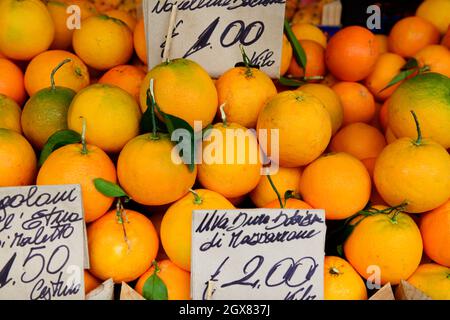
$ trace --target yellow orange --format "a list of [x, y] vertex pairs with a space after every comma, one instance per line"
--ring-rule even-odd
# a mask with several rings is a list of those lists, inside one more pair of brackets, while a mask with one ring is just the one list
[[101, 178], [114, 183], [116, 182], [116, 171], [113, 163], [110, 159], [102, 150], [95, 146], [87, 145], [85, 153], [81, 144], [70, 144], [54, 151], [46, 160], [38, 172], [37, 181], [37, 185], [79, 184], [81, 187], [85, 222], [90, 222], [95, 220], [107, 212], [113, 202], [113, 198], [108, 197], [99, 192], [95, 187], [93, 180], [97, 178]]
[[193, 193], [189, 193], [171, 205], [164, 215], [161, 225], [161, 240], [165, 251], [169, 258], [173, 262], [179, 267], [190, 272], [191, 264], [191, 247], [192, 231], [191, 227], [193, 210], [220, 209], [234, 209], [234, 206], [225, 198], [216, 192], [205, 189], [196, 189]]
[[106, 280], [110, 278], [116, 283], [133, 281], [142, 275], [149, 267], [157, 254], [159, 240], [152, 222], [142, 214], [138, 212], [130, 210], [123, 210], [121, 222], [118, 218], [116, 210], [112, 210], [88, 226], [87, 230], [90, 264], [90, 272], [95, 276], [102, 280]]
[[55, 67], [65, 59], [71, 59], [72, 61], [63, 65], [54, 76], [56, 86], [59, 86], [69, 88], [77, 92], [89, 85], [90, 79], [88, 70], [85, 64], [75, 55], [67, 51], [59, 50], [49, 50], [38, 55], [31, 60], [26, 69], [24, 77], [25, 88], [30, 96], [42, 89], [50, 87], [50, 74]]
[[[172, 262], [169, 260], [165, 260], [158, 262], [158, 269], [157, 276], [162, 280], [165, 285], [167, 289], [168, 295], [168, 300], [190, 300], [190, 273], [178, 267]], [[149, 277], [153, 275], [155, 269], [153, 265], [149, 270], [144, 273], [137, 281], [135, 289], [139, 294], [143, 295], [144, 286]]]
[[435, 300], [450, 300], [450, 268], [436, 264], [432, 263], [427, 263], [419, 266], [413, 274], [409, 277], [407, 281], [412, 285], [424, 293], [431, 298]]
[[219, 77], [215, 84], [217, 89], [219, 105], [224, 104], [224, 108], [228, 121], [236, 123], [248, 128], [255, 128], [259, 113], [269, 99], [277, 94], [276, 88], [271, 79], [264, 73], [258, 69], [254, 68], [240, 67], [236, 67], [229, 70]]
[[120, 152], [126, 143], [139, 134], [139, 129], [141, 114], [138, 104], [130, 94], [121, 88], [107, 84], [94, 84], [80, 91], [73, 99], [68, 111], [68, 125], [69, 129], [82, 133], [83, 121], [86, 121], [86, 141], [99, 147], [106, 152]]
[[313, 162], [304, 169], [300, 182], [300, 192], [304, 200], [315, 208], [325, 209], [326, 218], [332, 220], [338, 220], [347, 218], [361, 210], [365, 207], [370, 197], [371, 189], [371, 180], [369, 174], [364, 166], [357, 158], [345, 153], [336, 153], [322, 156]]
[[279, 164], [284, 167], [296, 167], [307, 164], [311, 162], [322, 154], [329, 142], [331, 137], [331, 120], [328, 112], [320, 100], [313, 95], [302, 91], [285, 91], [277, 95], [269, 101], [261, 112], [258, 119], [257, 126], [258, 133], [265, 129], [268, 136], [267, 145], [263, 144], [261, 146], [262, 150], [269, 156], [273, 156], [271, 153], [272, 148], [271, 135], [270, 133], [272, 129], [279, 129]]
[[157, 103], [163, 112], [182, 118], [194, 128], [194, 121], [200, 121], [203, 128], [212, 122], [217, 110], [218, 102], [217, 92], [213, 82], [207, 72], [198, 64], [192, 60], [184, 59], [174, 59], [167, 63], [162, 63], [154, 67], [146, 76], [142, 84], [140, 95], [140, 104], [143, 112], [147, 109], [146, 101], [151, 79], [154, 79], [154, 88], [155, 98]]
[[119, 156], [117, 165], [118, 177], [121, 185], [130, 196], [137, 202], [146, 205], [164, 205], [175, 201], [184, 196], [193, 185], [196, 179], [197, 173], [197, 167], [192, 173], [177, 154], [172, 155], [174, 146], [170, 140], [170, 136], [161, 134], [156, 138], [151, 134], [143, 134], [129, 141], [122, 150]]
[[364, 282], [360, 276], [348, 262], [341, 258], [334, 256], [326, 256], [324, 262], [324, 300], [367, 300], [367, 291]]
[[0, 128], [9, 129], [14, 131], [18, 133], [22, 133], [21, 122], [20, 124], [21, 112], [22, 112], [18, 104], [12, 99], [0, 93]]
[[133, 37], [132, 32], [125, 23], [120, 20], [104, 15], [96, 15], [85, 19], [82, 23], [82, 28], [75, 30], [73, 34], [73, 47], [76, 54], [89, 66], [95, 69], [101, 70], [105, 70], [122, 64], [126, 64], [131, 57], [133, 50]]
[[330, 116], [332, 128], [332, 136], [338, 131], [342, 124], [343, 120], [343, 110], [341, 102], [339, 97], [329, 86], [322, 84], [315, 84], [309, 83], [302, 86], [297, 89], [298, 90], [312, 94], [322, 102], [325, 108], [328, 112]]
[[6, 187], [30, 185], [34, 183], [37, 164], [36, 156], [32, 147], [23, 136], [16, 132], [8, 129], [0, 128], [0, 187]]
[[38, 54], [48, 49], [53, 41], [55, 30], [52, 18], [45, 5], [39, 0], [0, 0], [0, 51], [9, 58], [17, 60], [29, 60]]
[[[270, 176], [277, 190], [282, 197], [288, 189], [289, 190], [295, 193], [299, 194], [299, 187], [302, 169], [298, 168], [286, 168], [280, 167], [277, 173]], [[263, 176], [256, 187], [250, 194], [250, 198], [256, 206], [260, 208], [277, 199], [277, 195], [271, 186], [267, 176]]]

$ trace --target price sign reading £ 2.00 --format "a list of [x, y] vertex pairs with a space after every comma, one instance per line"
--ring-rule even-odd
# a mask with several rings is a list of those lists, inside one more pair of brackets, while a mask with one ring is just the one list
[[166, 41], [171, 13], [173, 6], [177, 7], [176, 19], [173, 25], [172, 39], [170, 47], [170, 58], [185, 58], [193, 60], [202, 65], [212, 77], [218, 77], [243, 59], [238, 45], [243, 46], [252, 64], [259, 65], [263, 71], [273, 78], [278, 78], [280, 66], [284, 16], [285, 0], [144, 0], [143, 7], [147, 39], [148, 65], [150, 69], [161, 62]]
[[323, 300], [324, 252], [326, 227], [324, 210], [266, 209], [238, 209], [236, 210], [203, 210], [193, 211], [191, 261], [191, 297], [196, 300], [227, 300], [231, 299], [240, 300]]
[[0, 299], [39, 300], [76, 299], [84, 299], [84, 290], [83, 269], [85, 261], [85, 225], [83, 216], [80, 185], [62, 185], [60, 186], [39, 186], [4, 188], [0, 188]]

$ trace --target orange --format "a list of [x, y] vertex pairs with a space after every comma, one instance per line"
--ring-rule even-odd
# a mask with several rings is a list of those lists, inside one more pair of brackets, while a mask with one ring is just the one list
[[109, 70], [99, 79], [98, 83], [104, 83], [114, 85], [119, 87], [131, 94], [135, 98], [138, 103], [139, 101], [139, 95], [140, 89], [142, 82], [145, 77], [145, 72], [141, 69], [135, 66], [129, 65], [121, 65], [113, 68]]
[[375, 37], [379, 50], [379, 54], [387, 53], [388, 51], [388, 37], [385, 35], [380, 34], [376, 34]]
[[389, 51], [397, 54], [403, 57], [412, 57], [420, 50], [428, 45], [439, 43], [440, 36], [439, 32], [433, 24], [422, 18], [415, 16], [405, 18], [397, 22], [393, 27], [390, 32], [388, 40]]
[[212, 80], [206, 71], [198, 64], [192, 60], [184, 59], [174, 59], [169, 62], [160, 64], [154, 67], [146, 76], [141, 87], [140, 96], [141, 108], [143, 112], [147, 109], [146, 100], [151, 78], [154, 78], [154, 88], [155, 98], [157, 103], [163, 112], [182, 118], [194, 128], [194, 121], [201, 121], [202, 129], [212, 122], [217, 111], [218, 101], [218, 97], [216, 89]]
[[371, 73], [379, 55], [379, 48], [375, 36], [368, 30], [362, 27], [356, 26], [350, 26], [338, 31], [329, 41], [326, 52], [326, 64], [330, 72], [339, 79], [346, 81], [359, 81], [364, 79]]
[[85, 19], [98, 14], [97, 10], [95, 6], [91, 1], [87, 0], [61, 0], [68, 4], [68, 6], [74, 5], [78, 7], [80, 11], [80, 19], [81, 21]]
[[85, 19], [82, 23], [82, 28], [75, 30], [73, 34], [73, 47], [76, 54], [89, 66], [95, 69], [101, 70], [105, 70], [122, 64], [126, 64], [131, 57], [133, 50], [133, 37], [132, 32], [125, 23], [120, 20], [103, 15], [97, 15]]
[[[295, 193], [299, 194], [299, 186], [301, 175], [302, 170], [299, 168], [286, 168], [280, 167], [277, 173], [270, 176], [277, 190], [280, 194], [280, 196], [284, 196], [285, 192], [289, 190]], [[250, 197], [254, 204], [259, 208], [263, 207], [269, 203], [277, 200], [277, 196], [275, 192], [271, 186], [269, 180], [267, 176], [262, 176], [258, 184], [255, 189], [254, 188], [250, 194]]]
[[266, 129], [261, 133], [268, 133], [267, 145], [262, 143], [261, 148], [268, 156], [273, 157], [272, 151], [271, 130], [278, 129], [279, 139], [279, 143], [275, 141], [279, 148], [279, 164], [284, 167], [296, 167], [308, 164], [320, 156], [327, 146], [331, 137], [331, 122], [329, 114], [320, 100], [311, 94], [301, 91], [285, 91], [277, 95], [269, 101], [261, 112], [258, 119], [257, 125], [257, 129], [260, 135], [261, 130]]
[[248, 194], [237, 197], [231, 198], [227, 198], [227, 200], [229, 200], [235, 207], [239, 207], [239, 205], [240, 205], [247, 199], [247, 195]]
[[387, 144], [391, 144], [392, 143], [398, 139], [398, 137], [396, 137], [391, 128], [387, 127], [385, 134], [385, 137]]
[[75, 55], [69, 52], [60, 50], [50, 50], [36, 56], [29, 64], [25, 72], [24, 81], [26, 90], [30, 96], [34, 95], [39, 90], [50, 87], [50, 75], [53, 69], [61, 62], [65, 59], [71, 59], [72, 61], [65, 64], [61, 67], [55, 75], [55, 83], [59, 86], [69, 88], [77, 92], [89, 85], [89, 74], [86, 65]]
[[25, 100], [26, 96], [26, 92], [25, 91], [23, 73], [19, 67], [9, 60], [0, 57], [0, 75], [1, 73], [0, 82], [0, 94], [3, 94], [11, 98], [16, 101], [21, 106]]
[[6, 187], [30, 185], [34, 183], [37, 162], [35, 153], [31, 146], [23, 136], [16, 132], [8, 129], [0, 128], [0, 187]]
[[374, 98], [371, 92], [362, 84], [354, 82], [340, 82], [331, 87], [338, 95], [341, 101], [343, 109], [343, 124], [346, 125], [351, 123], [360, 122], [368, 123], [374, 118], [376, 111], [376, 107]]
[[172, 156], [172, 151], [174, 147], [168, 135], [160, 134], [157, 139], [151, 134], [143, 134], [129, 141], [122, 150], [119, 156], [117, 165], [118, 177], [121, 185], [130, 196], [137, 202], [146, 205], [161, 205], [173, 202], [184, 196], [193, 185], [195, 181], [197, 173], [197, 168], [191, 173], [187, 166], [181, 162], [181, 158], [175, 152]]
[[423, 136], [431, 139], [439, 143], [446, 149], [450, 148], [450, 103], [449, 99], [450, 93], [450, 79], [440, 74], [434, 73], [425, 73], [414, 77], [404, 82], [395, 92], [391, 97], [388, 109], [388, 120], [389, 126], [396, 137], [408, 137], [412, 138], [417, 136], [416, 126], [413, 118], [410, 113], [412, 109], [419, 119]]
[[366, 168], [372, 180], [373, 178], [373, 173], [376, 161], [376, 159], [374, 156], [373, 158], [369, 158], [361, 159], [361, 161]]
[[[178, 267], [172, 262], [169, 260], [163, 260], [158, 263], [159, 270], [157, 274], [165, 284], [167, 288], [168, 296], [168, 300], [190, 300], [190, 273]], [[144, 286], [148, 278], [154, 274], [154, 267], [152, 266], [149, 270], [144, 273], [137, 281], [135, 289], [139, 294], [143, 295]]]
[[302, 86], [297, 89], [298, 90], [309, 93], [313, 95], [322, 102], [325, 108], [328, 112], [331, 120], [332, 130], [332, 136], [336, 133], [341, 126], [343, 121], [343, 110], [339, 96], [330, 88], [323, 84], [315, 84], [309, 83]]
[[[344, 250], [346, 258], [362, 277], [366, 279], [372, 275], [367, 267], [374, 266], [379, 267], [380, 283], [384, 284], [389, 282], [393, 285], [397, 284], [403, 279], [407, 279], [417, 268], [420, 262], [422, 254], [422, 241], [419, 229], [411, 217], [405, 213], [394, 211], [391, 214], [379, 213], [371, 215], [359, 220], [352, 232], [344, 244]], [[376, 207], [380, 210], [385, 209], [385, 207]]]
[[287, 72], [293, 55], [293, 50], [291, 45], [288, 39], [284, 33], [283, 35], [281, 56], [280, 75], [282, 76]]
[[[284, 206], [284, 208], [289, 209], [313, 209], [310, 205], [303, 201], [295, 198], [289, 198], [286, 202]], [[270, 202], [263, 207], [266, 208], [271, 208], [273, 209], [280, 208], [280, 204], [278, 199]], [[284, 205], [285, 200], [284, 197], [282, 201]]]
[[385, 139], [382, 133], [377, 129], [365, 123], [358, 122], [347, 125], [343, 128], [332, 138], [330, 146], [331, 151], [336, 152], [345, 152], [361, 160], [369, 158], [376, 158], [382, 151], [386, 145]]
[[84, 278], [85, 294], [87, 294], [101, 285], [101, 284], [100, 280], [96, 278], [86, 270], [84, 270]]
[[405, 211], [413, 213], [419, 213], [431, 210], [443, 204], [450, 196], [450, 156], [442, 146], [430, 139], [422, 139], [419, 132], [419, 136], [417, 139], [403, 138], [396, 140], [387, 146], [381, 153], [376, 162], [374, 172], [374, 181], [379, 192], [382, 197], [389, 205], [394, 206], [406, 203]]
[[253, 132], [235, 123], [226, 124], [222, 123], [218, 123], [213, 126], [211, 133], [203, 142], [203, 153], [202, 162], [198, 167], [198, 180], [202, 186], [208, 189], [219, 193], [228, 198], [238, 197], [247, 194], [256, 187], [261, 177], [261, 173], [262, 167], [258, 143], [257, 139]]
[[234, 207], [228, 200], [218, 193], [204, 189], [199, 189], [188, 194], [170, 206], [163, 218], [161, 225], [161, 241], [165, 251], [171, 261], [184, 270], [190, 271], [191, 245], [192, 231], [191, 227], [193, 210], [226, 209], [234, 209]]
[[9, 58], [17, 60], [29, 60], [38, 54], [48, 49], [53, 41], [55, 30], [52, 18], [45, 5], [39, 0], [0, 0], [0, 51]]
[[330, 87], [339, 82], [339, 81], [333, 74], [329, 73], [328, 73], [321, 82], [321, 84], [325, 85], [329, 87]]
[[450, 52], [445, 46], [439, 45], [429, 45], [418, 52], [415, 57], [419, 63], [419, 66], [422, 67], [429, 66], [429, 71], [439, 73], [448, 77], [450, 77]]
[[138, 105], [134, 98], [126, 91], [118, 87], [107, 84], [94, 84], [80, 91], [73, 99], [68, 111], [68, 128], [81, 133], [84, 119], [86, 122], [86, 141], [99, 147], [104, 151], [114, 153], [120, 152], [126, 143], [138, 135], [141, 116], [141, 113]]
[[336, 256], [325, 256], [324, 265], [324, 300], [367, 300], [367, 291], [364, 282], [360, 276], [348, 262], [343, 259]]
[[66, 50], [71, 46], [72, 42], [73, 29], [67, 28], [67, 21], [69, 16], [67, 12], [69, 5], [63, 1], [51, 0], [47, 2], [47, 8], [50, 14], [54, 24], [55, 28], [55, 33], [53, 41], [50, 47], [51, 49], [55, 49]]
[[217, 89], [219, 105], [225, 104], [224, 108], [228, 121], [236, 123], [248, 128], [254, 128], [260, 111], [268, 100], [277, 94], [276, 88], [271, 79], [263, 72], [255, 68], [235, 67], [225, 72], [215, 83]]
[[38, 185], [78, 184], [80, 184], [83, 197], [83, 201], [84, 217], [87, 223], [95, 220], [107, 212], [113, 202], [113, 198], [106, 197], [95, 188], [93, 180], [97, 178], [102, 178], [111, 182], [116, 182], [116, 171], [113, 163], [107, 155], [102, 150], [95, 146], [91, 145], [87, 145], [85, 154], [81, 144], [71, 144], [58, 149], [51, 154], [44, 163], [38, 172], [37, 181]]
[[0, 94], [0, 128], [9, 129], [14, 131], [18, 133], [22, 133], [21, 122], [20, 124], [21, 112], [22, 112], [19, 105], [12, 99], [4, 95]]
[[365, 79], [365, 83], [366, 87], [370, 90], [377, 100], [383, 101], [392, 95], [392, 94], [401, 83], [400, 82], [384, 90], [383, 90], [390, 82], [394, 77], [400, 73], [402, 67], [405, 65], [406, 61], [404, 58], [399, 55], [391, 53], [385, 53], [380, 55], [377, 61], [371, 74]]
[[304, 169], [300, 183], [300, 192], [304, 200], [315, 208], [325, 209], [327, 219], [334, 220], [345, 219], [356, 213], [365, 207], [369, 199], [371, 191], [371, 180], [369, 174], [364, 166], [359, 160], [348, 154], [344, 153], [327, 154], [319, 158]]
[[91, 1], [96, 9], [97, 10], [100, 12], [104, 12], [108, 10], [111, 10], [120, 6], [123, 1], [124, 0], [88, 0]]
[[133, 281], [142, 275], [148, 268], [156, 257], [159, 243], [158, 237], [152, 222], [141, 213], [131, 210], [124, 210], [122, 213], [122, 222], [118, 218], [116, 210], [112, 210], [88, 226], [87, 231], [90, 265], [90, 272], [95, 276], [102, 280], [106, 280], [110, 278], [116, 283]]
[[450, 268], [433, 263], [421, 264], [414, 273], [409, 277], [407, 281], [412, 285], [421, 291], [434, 300], [450, 300]]
[[382, 129], [386, 131], [386, 130], [388, 126], [388, 105], [390, 101], [388, 98], [383, 104], [379, 112], [379, 121], [381, 125]]
[[306, 68], [306, 72], [300, 67], [294, 58], [292, 58], [289, 68], [289, 73], [295, 77], [320, 77], [325, 75], [325, 51], [323, 47], [315, 41], [311, 40], [300, 40], [299, 42], [303, 49], [304, 49], [307, 61]]
[[67, 129], [67, 114], [70, 104], [76, 93], [71, 89], [63, 87], [49, 87], [38, 91], [27, 101], [23, 109], [21, 117], [21, 123], [24, 134], [36, 149], [41, 150], [49, 138], [56, 132], [62, 130]]
[[137, 23], [134, 30], [133, 38], [134, 48], [139, 59], [145, 64], [147, 64], [147, 54], [146, 41], [145, 30], [144, 19], [140, 19]]
[[445, 33], [449, 27], [450, 23], [450, 2], [447, 0], [427, 0], [422, 3], [418, 8], [416, 12], [416, 15], [425, 19], [431, 23], [439, 30], [441, 34]]
[[113, 9], [115, 10], [110, 10], [105, 12], [106, 15], [110, 17], [118, 19], [126, 23], [126, 24], [132, 32], [135, 28], [137, 22], [135, 18], [130, 14], [125, 11], [117, 9]]
[[445, 266], [450, 267], [450, 251], [448, 250], [450, 246], [450, 200], [448, 200], [443, 205], [421, 216], [420, 229], [422, 235], [425, 253], [433, 260], [438, 263]]
[[316, 42], [322, 46], [324, 48], [328, 47], [327, 46], [327, 39], [325, 35], [318, 27], [308, 23], [297, 23], [292, 25], [292, 30], [297, 40], [311, 40]]
[[450, 49], [450, 25], [447, 31], [442, 40], [441, 44], [445, 46], [446, 47], [448, 48], [446, 49]]

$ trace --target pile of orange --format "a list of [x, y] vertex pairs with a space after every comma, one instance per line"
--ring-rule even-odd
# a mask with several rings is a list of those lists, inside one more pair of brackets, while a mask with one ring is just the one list
[[[85, 274], [86, 293], [108, 278], [132, 283], [142, 295], [146, 281], [156, 272], [167, 287], [169, 299], [190, 299], [190, 254], [192, 209], [231, 209], [241, 206], [256, 208], [280, 208], [277, 193], [292, 196], [284, 202], [286, 208], [325, 210], [327, 220], [346, 221], [354, 229], [342, 245], [342, 258], [332, 251], [326, 256], [324, 265], [325, 299], [367, 299], [371, 293], [364, 282], [373, 278], [373, 265], [380, 270], [380, 283], [398, 284], [406, 280], [434, 299], [449, 299], [450, 247], [450, 39], [448, 0], [427, 0], [418, 8], [417, 15], [399, 20], [387, 36], [376, 35], [366, 28], [355, 26], [345, 27], [330, 38], [315, 25], [294, 22], [292, 29], [308, 59], [305, 70], [297, 63], [291, 44], [283, 37], [280, 74], [300, 79], [308, 84], [292, 88], [285, 87], [251, 65], [232, 67], [217, 79], [212, 79], [202, 65], [189, 59], [172, 59], [147, 70], [147, 52], [143, 19], [99, 1], [77, 0], [53, 0], [45, 4], [38, 0], [0, 0], [0, 187], [30, 185], [81, 184], [91, 267]], [[141, 120], [148, 121], [149, 110], [155, 111], [155, 123], [167, 121], [168, 113], [197, 132], [205, 131], [200, 162], [187, 167], [168, 133], [142, 129]], [[68, 129], [83, 134], [83, 143], [68, 144], [54, 151], [43, 163], [38, 165], [38, 157], [48, 138], [57, 131]], [[99, 192], [92, 181], [101, 178], [120, 185], [136, 205], [117, 211], [116, 200]], [[82, 29], [68, 30], [64, 21], [66, 7], [72, 3], [81, 7]], [[392, 86], [386, 87], [412, 57], [417, 61], [416, 71]], [[280, 167], [267, 180], [264, 155]], [[160, 109], [149, 109], [148, 101], [153, 99]], [[274, 131], [279, 135], [263, 139], [264, 133]], [[228, 142], [234, 142], [234, 148], [227, 148]]]

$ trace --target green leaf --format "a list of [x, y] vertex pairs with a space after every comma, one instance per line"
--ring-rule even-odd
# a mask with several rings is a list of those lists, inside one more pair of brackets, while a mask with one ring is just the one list
[[406, 63], [401, 69], [401, 71], [403, 71], [411, 69], [415, 69], [419, 67], [418, 61], [414, 58], [410, 58]]
[[77, 143], [81, 142], [81, 135], [77, 132], [70, 130], [60, 130], [51, 135], [44, 146], [40, 154], [39, 162], [39, 166], [42, 166], [45, 161], [50, 155], [54, 151], [66, 145], [71, 144]]
[[188, 131], [190, 136], [190, 144], [191, 150], [189, 159], [185, 158], [180, 149], [180, 156], [182, 157], [183, 161], [188, 167], [190, 172], [193, 172], [195, 168], [195, 160], [196, 146], [197, 142], [195, 140], [194, 130], [188, 122], [178, 117], [168, 114], [164, 112], [159, 108], [158, 104], [154, 104], [159, 114], [161, 114], [165, 121], [169, 133], [171, 136], [173, 132], [178, 129], [183, 129]]
[[102, 178], [96, 178], [95, 180], [94, 178], [94, 183], [95, 187], [99, 192], [108, 197], [112, 197], [117, 198], [123, 197], [130, 198], [122, 188], [118, 185], [112, 182], [106, 180]]
[[285, 20], [284, 23], [284, 29], [287, 37], [292, 46], [293, 50], [293, 53], [296, 61], [299, 65], [304, 71], [306, 69], [307, 59], [306, 54], [304, 50], [299, 42], [295, 36], [287, 20]]
[[337, 245], [336, 249], [338, 254], [340, 257], [344, 257], [343, 245], [342, 244], [338, 244], [340, 245]]
[[291, 87], [299, 87], [307, 83], [303, 81], [297, 79], [284, 77], [280, 77], [279, 82], [281, 85]]
[[418, 71], [415, 69], [407, 69], [409, 70], [402, 71], [393, 78], [388, 84], [388, 85], [381, 90], [379, 91], [381, 92], [389, 88], [402, 81], [406, 79], [415, 72]]
[[155, 270], [153, 274], [147, 279], [143, 287], [143, 297], [148, 300], [168, 300], [168, 292], [167, 288], [165, 284], [162, 280], [157, 274], [158, 270], [157, 266], [155, 266]]
[[[148, 133], [153, 131], [152, 117], [151, 106], [148, 106], [141, 119], [140, 126], [141, 132], [144, 133]], [[164, 122], [162, 121], [157, 117], [155, 117], [156, 123], [156, 131], [161, 132], [167, 132], [167, 128]]]

